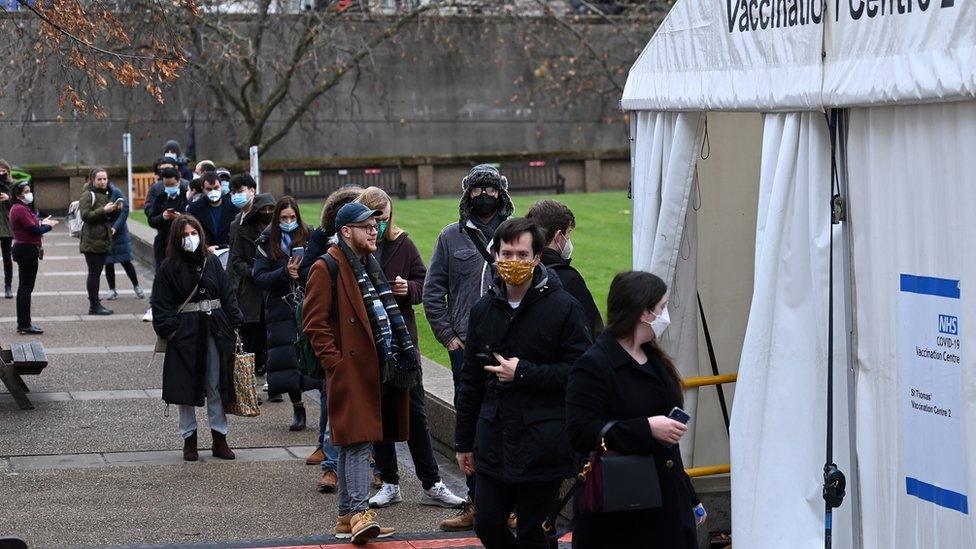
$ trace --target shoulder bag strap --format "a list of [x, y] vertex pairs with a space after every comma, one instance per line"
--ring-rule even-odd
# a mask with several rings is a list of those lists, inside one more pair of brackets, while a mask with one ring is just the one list
[[189, 303], [198, 290], [203, 277], [207, 262], [206, 256], [203, 265], [201, 269], [201, 274], [198, 279], [196, 284], [186, 299], [181, 305], [177, 311], [177, 314], [180, 314], [183, 310]]

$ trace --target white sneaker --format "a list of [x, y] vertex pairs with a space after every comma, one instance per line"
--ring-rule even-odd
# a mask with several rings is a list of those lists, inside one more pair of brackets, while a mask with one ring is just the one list
[[152, 310], [151, 308], [147, 310], [147, 312], [142, 316], [142, 321], [147, 322], [151, 322], [153, 319]]
[[465, 506], [466, 500], [452, 493], [448, 487], [441, 482], [438, 482], [428, 490], [424, 490], [424, 494], [421, 499], [420, 503], [426, 505], [438, 506], [448, 508], [459, 508]]
[[399, 485], [384, 483], [375, 495], [369, 499], [369, 506], [373, 508], [385, 508], [392, 504], [402, 502], [402, 499]]

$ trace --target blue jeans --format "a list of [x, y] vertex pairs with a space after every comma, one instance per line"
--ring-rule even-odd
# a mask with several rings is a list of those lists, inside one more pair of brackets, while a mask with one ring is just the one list
[[325, 388], [325, 383], [323, 380], [320, 392], [320, 405], [321, 409], [320, 418], [320, 433], [318, 443], [323, 450], [325, 457], [321, 465], [323, 471], [337, 471], [338, 465], [339, 449], [331, 443], [330, 430], [328, 419], [327, 396]]
[[[460, 390], [460, 380], [461, 370], [464, 364], [464, 349], [459, 348], [453, 351], [449, 351], [449, 355], [454, 386], [454, 403], [455, 411], [457, 408], [457, 402]], [[476, 476], [473, 474], [466, 477], [466, 484], [468, 488], [468, 497], [473, 500], [475, 495]]]

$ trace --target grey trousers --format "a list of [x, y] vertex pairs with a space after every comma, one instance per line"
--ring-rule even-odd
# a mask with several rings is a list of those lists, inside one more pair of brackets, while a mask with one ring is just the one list
[[[210, 337], [208, 344], [206, 379], [206, 400], [209, 425], [211, 429], [226, 435], [228, 430], [227, 419], [221, 399], [219, 382], [220, 372], [219, 352], [214, 339]], [[179, 427], [181, 435], [185, 438], [189, 437], [197, 430], [196, 407], [187, 405], [179, 405]]]
[[339, 453], [337, 474], [338, 478], [338, 515], [343, 516], [368, 511], [368, 502], [372, 479], [372, 472], [369, 461], [372, 444], [367, 442], [345, 446], [340, 446]]

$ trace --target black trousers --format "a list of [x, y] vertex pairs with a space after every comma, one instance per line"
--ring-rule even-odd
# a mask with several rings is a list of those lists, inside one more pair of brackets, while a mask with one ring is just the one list
[[[410, 431], [407, 443], [418, 477], [424, 489], [429, 489], [440, 480], [439, 471], [433, 449], [428, 424], [425, 405], [425, 394], [422, 384], [418, 384], [410, 389], [409, 400], [409, 421]], [[382, 481], [386, 483], [398, 485], [400, 481], [395, 444], [391, 442], [378, 442], [373, 445], [376, 465]]]
[[93, 305], [99, 302], [99, 289], [101, 273], [102, 273], [108, 253], [84, 253], [88, 271], [86, 285], [89, 302]]
[[245, 322], [240, 325], [239, 332], [241, 337], [244, 350], [254, 354], [255, 358], [255, 368], [256, 372], [263, 372], [265, 367], [267, 356], [267, 339], [266, 322]]
[[12, 282], [13, 269], [12, 252], [12, 237], [0, 237], [0, 253], [2, 253], [2, 257], [4, 277], [4, 286], [7, 287], [11, 286]]
[[[517, 483], [506, 483], [484, 474], [477, 473], [477, 491], [475, 497], [475, 533], [486, 549], [555, 549], [556, 545], [547, 538], [542, 526], [557, 499], [561, 480]], [[517, 539], [506, 525], [511, 512], [517, 513]]]
[[[138, 278], [136, 270], [132, 262], [130, 261], [121, 262], [124, 271], [134, 287], [138, 285]], [[105, 266], [105, 275], [109, 289], [116, 289], [116, 284], [114, 263], [107, 263]]]
[[[464, 349], [460, 348], [453, 351], [449, 351], [449, 356], [451, 367], [454, 389], [454, 407], [457, 411], [457, 401], [460, 390], [460, 377], [464, 362]], [[468, 489], [468, 498], [473, 500], [475, 498], [477, 478], [476, 474], [466, 476], [466, 485]]]
[[16, 298], [17, 328], [27, 328], [32, 325], [31, 312], [31, 295], [34, 288], [39, 265], [39, 247], [33, 244], [15, 244], [12, 249], [12, 259], [18, 263], [18, 285]]

